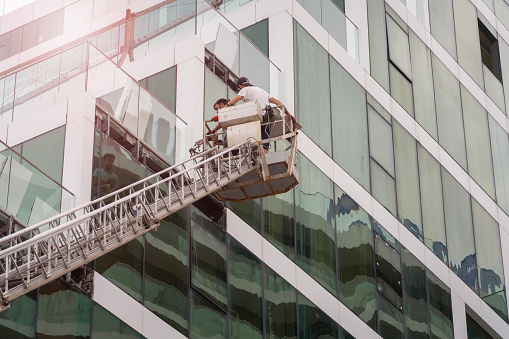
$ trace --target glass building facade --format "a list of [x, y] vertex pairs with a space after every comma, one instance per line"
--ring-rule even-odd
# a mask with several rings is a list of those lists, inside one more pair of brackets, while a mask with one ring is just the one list
[[9, 309], [0, 314], [0, 338], [505, 338], [509, 332], [507, 289], [509, 261], [509, 87], [504, 85], [509, 76], [509, 2], [502, 0], [190, 0], [160, 1], [130, 0], [82, 0], [57, 4], [48, 0], [34, 0], [0, 18], [0, 231], [1, 237], [132, 184], [189, 157], [187, 151], [203, 134], [203, 122], [216, 114], [213, 105], [218, 98], [233, 99], [237, 94], [236, 79], [242, 75], [283, 102], [302, 126], [298, 139], [299, 185], [284, 194], [243, 202], [221, 203], [211, 197], [163, 218], [156, 230], [92, 260], [87, 265], [13, 300]]

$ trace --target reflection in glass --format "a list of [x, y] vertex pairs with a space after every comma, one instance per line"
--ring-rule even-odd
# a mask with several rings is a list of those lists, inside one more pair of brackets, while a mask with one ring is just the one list
[[[332, 121], [333, 138], [334, 150], [333, 159], [337, 163], [364, 188], [368, 191], [370, 186], [369, 169], [368, 128], [366, 108], [366, 91], [356, 80], [352, 78], [344, 68], [330, 56], [330, 69]], [[310, 118], [315, 125], [319, 128], [322, 134], [328, 134], [329, 121], [326, 121], [324, 125], [320, 125], [313, 119], [316, 115], [311, 114]]]
[[242, 219], [254, 229], [258, 232], [260, 232], [260, 205], [261, 199], [256, 199], [242, 202], [232, 202], [228, 203], [228, 207]]
[[429, 270], [427, 269], [426, 275], [428, 281], [427, 283], [428, 287], [429, 303], [430, 323], [431, 333], [435, 338], [446, 339], [451, 339], [455, 336], [453, 335], [452, 312], [452, 304], [451, 300], [450, 289]]
[[217, 308], [198, 293], [192, 290], [191, 295], [191, 313], [190, 320], [191, 318], [190, 338], [194, 339], [211, 338], [218, 339], [227, 338], [227, 328], [226, 315]]
[[222, 308], [226, 310], [227, 304], [227, 251], [226, 246], [204, 230], [192, 220], [192, 263], [191, 267], [192, 271], [192, 284], [209, 297]]
[[139, 81], [140, 85], [147, 90], [158, 99], [167, 107], [174, 112], [176, 111], [176, 87], [177, 67], [175, 66], [167, 69], [158, 73], [152, 75], [146, 78]]
[[261, 264], [260, 260], [234, 239], [230, 237], [229, 246], [228, 278], [229, 284], [229, 312], [230, 326], [229, 328], [230, 338], [237, 338], [241, 339], [248, 338], [263, 338], [262, 297], [262, 287]]
[[392, 64], [389, 65], [390, 85], [391, 95], [405, 110], [408, 113], [414, 118], [414, 114], [412, 84], [405, 78], [401, 72], [396, 69]]
[[448, 261], [445, 221], [442, 190], [441, 171], [439, 162], [435, 159], [418, 143], [418, 154], [421, 203], [423, 223], [424, 244], [441, 260], [445, 263]]
[[374, 255], [373, 234], [371, 230], [371, 220], [368, 214], [354, 201], [339, 188], [335, 185], [336, 207], [336, 217], [339, 281], [339, 300], [376, 331], [376, 291], [373, 259]]
[[332, 186], [332, 181], [303, 155], [299, 154], [299, 161], [300, 182], [295, 191], [297, 242], [297, 262], [300, 267], [319, 282], [334, 295], [337, 295], [336, 286], [335, 230], [334, 221], [334, 206]]
[[36, 333], [37, 338], [50, 338], [61, 337], [84, 338], [89, 338], [90, 328], [90, 321], [92, 301], [84, 295], [71, 289], [59, 280], [55, 280], [42, 286], [39, 291]]
[[33, 291], [12, 301], [9, 309], [0, 313], [0, 338], [25, 339], [33, 338], [35, 333], [36, 308], [37, 292]]
[[466, 313], [467, 333], [467, 338], [470, 339], [493, 339], [493, 337], [486, 332], [474, 319], [467, 314]]
[[403, 324], [404, 320], [403, 314], [389, 302], [380, 294], [377, 294], [378, 298], [378, 332], [382, 338], [388, 338], [395, 339], [399, 338], [403, 339], [405, 333]]
[[416, 140], [396, 121], [393, 123], [394, 141], [394, 146], [396, 173], [396, 185], [398, 201], [398, 218], [400, 222], [416, 236], [419, 240], [423, 241], [423, 236], [421, 218], [421, 209], [418, 165], [417, 160]]
[[295, 257], [295, 238], [294, 215], [294, 190], [289, 191], [289, 192], [275, 196], [263, 198], [263, 209], [264, 237], [272, 243], [277, 248], [293, 261]]
[[429, 338], [429, 325], [427, 307], [426, 269], [424, 265], [406, 249], [402, 249], [401, 255], [402, 259], [403, 291], [404, 309], [406, 329], [407, 338]]
[[269, 57], [269, 42], [268, 23], [268, 19], [260, 21], [255, 24], [242, 29], [241, 32], [267, 57]]
[[473, 290], [477, 293], [478, 287], [476, 260], [476, 253], [474, 245], [474, 239], [470, 199], [470, 194], [442, 167], [443, 190], [445, 213], [448, 252], [449, 256], [449, 267]]
[[111, 339], [115, 338], [122, 339], [131, 339], [142, 338], [142, 336], [134, 330], [128, 325], [116, 317], [108, 311], [98, 304], [94, 304], [93, 309], [92, 334], [92, 338], [97, 339]]
[[96, 271], [101, 274], [136, 300], [141, 302], [142, 298], [142, 270], [144, 237], [140, 236], [124, 245], [102, 256], [96, 260]]
[[275, 272], [266, 265], [263, 265], [264, 269], [264, 289], [266, 324], [266, 336], [270, 338], [275, 338], [279, 339], [288, 338], [297, 338], [296, 292], [294, 287], [287, 282]]
[[317, 339], [320, 338], [339, 338], [339, 331], [338, 324], [332, 320], [329, 316], [319, 309], [312, 302], [299, 292], [298, 295], [298, 314], [299, 336], [301, 338]]
[[150, 232], [146, 234], [145, 275], [145, 284], [144, 305], [161, 318], [184, 335], [188, 334], [188, 277], [189, 273], [188, 262], [187, 222], [185, 218], [188, 209], [182, 209], [160, 221], [160, 225], [157, 232]]
[[375, 234], [375, 256], [377, 280], [377, 291], [382, 294], [394, 305], [400, 310], [403, 311], [402, 287], [401, 278], [401, 261], [400, 254], [394, 249], [377, 234]]

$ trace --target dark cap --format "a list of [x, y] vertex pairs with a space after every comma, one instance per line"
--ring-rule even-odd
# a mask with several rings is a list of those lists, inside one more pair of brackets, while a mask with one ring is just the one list
[[238, 88], [239, 85], [247, 86], [251, 86], [253, 85], [249, 83], [249, 79], [245, 77], [242, 77], [238, 78], [238, 79], [236, 84]]

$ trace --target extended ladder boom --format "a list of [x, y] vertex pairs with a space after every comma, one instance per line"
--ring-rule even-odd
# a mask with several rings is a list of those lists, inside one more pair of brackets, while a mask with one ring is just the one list
[[94, 201], [22, 230], [0, 239], [0, 286], [0, 292], [4, 309], [8, 308], [10, 301], [97, 258], [158, 226], [159, 220], [189, 204], [217, 190], [247, 173], [260, 168], [260, 145], [247, 142], [218, 153], [216, 148], [194, 156], [187, 160]]

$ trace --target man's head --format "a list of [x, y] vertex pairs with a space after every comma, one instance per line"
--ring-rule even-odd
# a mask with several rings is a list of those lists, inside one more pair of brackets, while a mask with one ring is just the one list
[[218, 99], [215, 103], [214, 106], [213, 106], [216, 111], [227, 106], [228, 100], [224, 98], [220, 98], [222, 99]]
[[239, 77], [236, 84], [237, 85], [237, 89], [240, 90], [245, 87], [253, 86], [250, 84], [249, 79], [245, 77]]
[[107, 153], [103, 155], [103, 168], [108, 171], [110, 171], [112, 167], [115, 160], [115, 155], [110, 153]]

